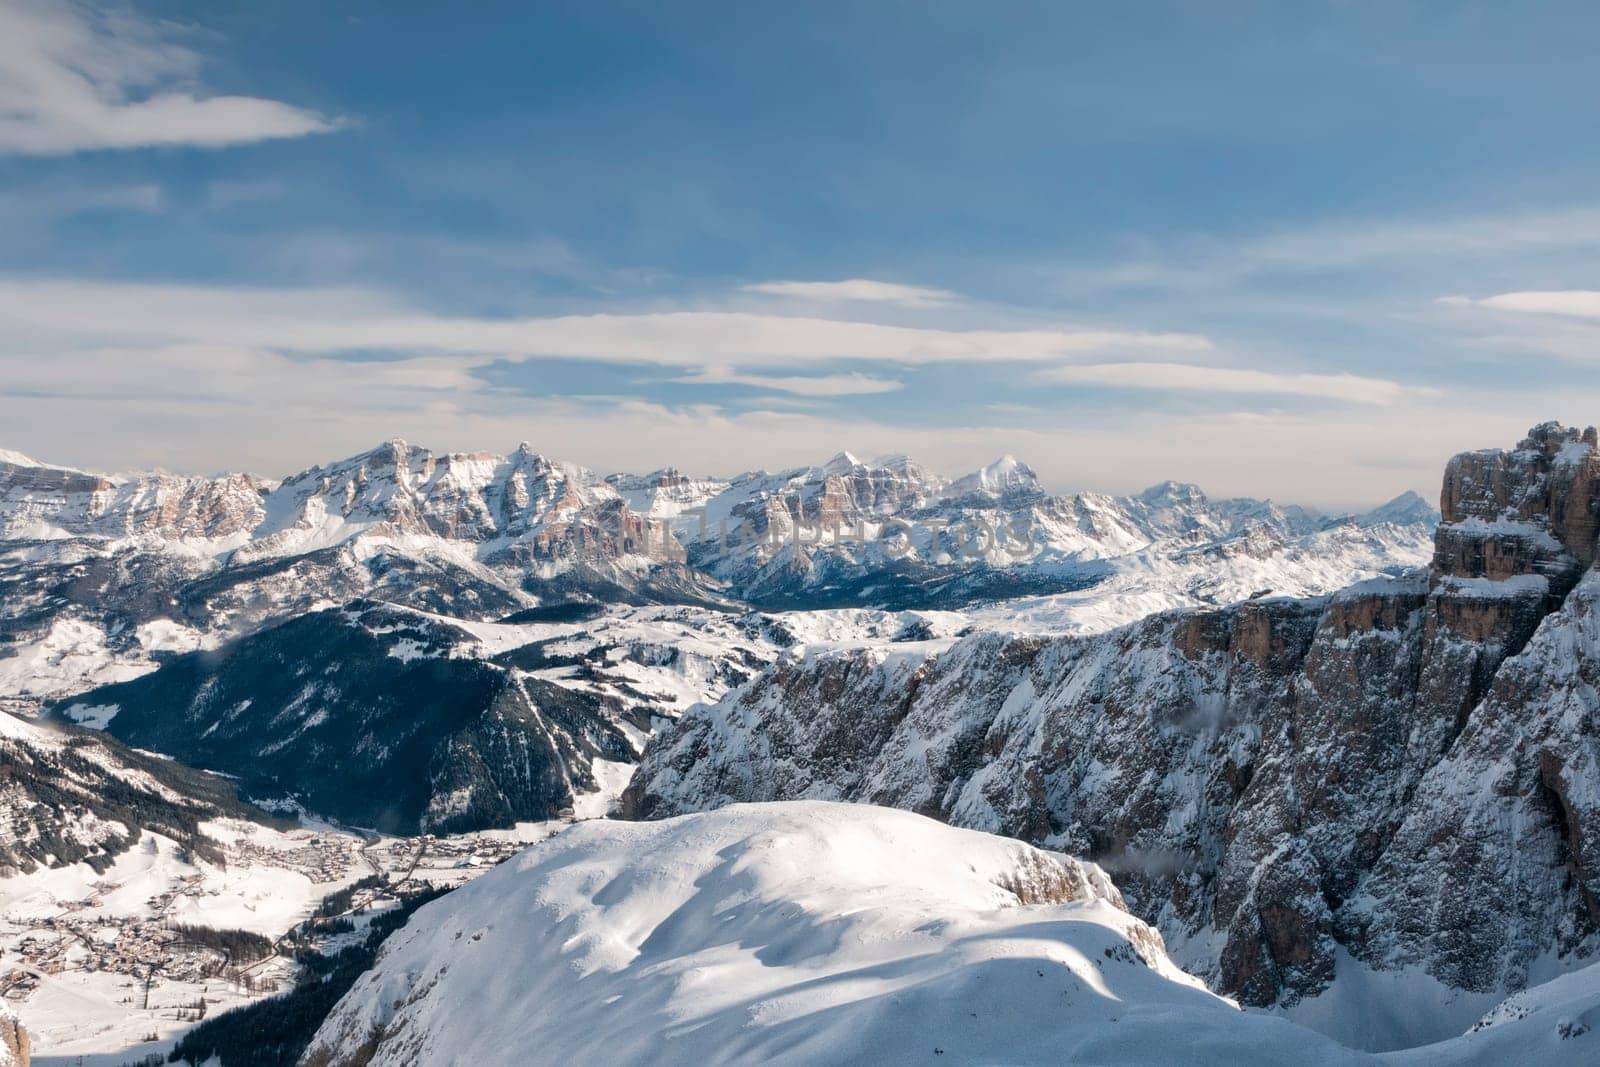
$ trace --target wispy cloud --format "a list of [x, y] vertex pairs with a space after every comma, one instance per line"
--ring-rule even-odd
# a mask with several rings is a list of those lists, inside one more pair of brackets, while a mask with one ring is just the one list
[[619, 313], [497, 319], [437, 316], [378, 293], [352, 289], [272, 290], [81, 282], [0, 281], [0, 327], [28, 336], [49, 335], [78, 343], [125, 344], [137, 340], [173, 344], [215, 343], [311, 353], [372, 349], [517, 360], [556, 357], [602, 362], [694, 367], [711, 365], [795, 369], [836, 360], [864, 360], [903, 364], [1015, 362], [1058, 363], [1114, 351], [1187, 353], [1209, 351], [1212, 343], [1202, 335], [1101, 329], [1015, 330], [917, 328], [847, 320], [720, 311], [690, 311], [636, 314]]
[[1053, 367], [1036, 373], [1037, 379], [1045, 381], [1143, 390], [1310, 397], [1363, 405], [1391, 405], [1409, 395], [1437, 395], [1437, 390], [1406, 386], [1390, 380], [1342, 374], [1285, 373], [1162, 362], [1134, 362]]
[[100, 187], [87, 186], [57, 181], [47, 186], [39, 185], [24, 189], [15, 188], [0, 193], [0, 225], [5, 225], [13, 235], [26, 227], [43, 228], [57, 221], [103, 212], [148, 214], [160, 211], [166, 202], [160, 185], [148, 183]]
[[1282, 232], [1242, 243], [1239, 249], [1246, 263], [1263, 269], [1276, 266], [1315, 268], [1352, 267], [1381, 262], [1411, 262], [1421, 259], [1469, 256], [1499, 256], [1600, 244], [1600, 206], [1583, 204], [1558, 209], [1413, 219], [1374, 219], [1318, 226]]
[[[1404, 488], [1433, 489], [1445, 458], [1458, 449], [1505, 444], [1538, 420], [1560, 414], [1539, 398], [1516, 394], [1422, 402], [1403, 420], [1386, 408], [1353, 406], [1322, 413], [1179, 415], [1135, 408], [1110, 417], [1066, 420], [1023, 408], [995, 412], [983, 421], [912, 427], [803, 411], [732, 411], [707, 403], [671, 405], [640, 398], [458, 394], [450, 368], [437, 367], [437, 377], [389, 365], [285, 360], [266, 352], [167, 352], [167, 370], [188, 373], [210, 399], [160, 396], [119, 353], [108, 351], [96, 366], [136, 390], [125, 394], [113, 385], [89, 395], [0, 396], [0, 447], [17, 447], [38, 459], [96, 469], [162, 464], [180, 470], [228, 468], [279, 476], [397, 435], [439, 449], [505, 448], [527, 438], [549, 453], [603, 470], [645, 470], [669, 462], [689, 470], [726, 474], [757, 467], [780, 469], [815, 461], [844, 447], [864, 454], [908, 452], [937, 469], [957, 474], [1008, 450], [1026, 458], [1051, 488], [1129, 491], [1166, 477], [1197, 481], [1218, 494], [1241, 493], [1350, 509], [1371, 506]], [[1580, 413], [1600, 400], [1592, 389], [1571, 395], [1565, 407]]]
[[1468, 214], [1358, 218], [1227, 238], [1197, 235], [1173, 236], [1151, 243], [1136, 254], [1104, 261], [1072, 263], [1049, 271], [1063, 287], [1076, 291], [1121, 290], [1205, 291], [1287, 276], [1351, 274], [1365, 277], [1435, 265], [1453, 268], [1585, 253], [1600, 243], [1600, 204], [1574, 204], [1536, 211], [1512, 210]]
[[30, 0], [0, 0], [0, 154], [60, 155], [89, 150], [181, 145], [211, 148], [319, 133], [337, 128], [339, 121], [286, 103], [247, 96], [209, 95], [193, 85], [202, 61], [197, 53], [175, 40], [170, 27], [146, 21], [125, 12], [106, 13], [72, 3], [43, 4]]
[[691, 374], [671, 379], [674, 383], [704, 385], [739, 385], [810, 397], [824, 397], [879, 394], [901, 390], [903, 382], [857, 373], [803, 376], [744, 373], [728, 367], [706, 367]]
[[1560, 290], [1556, 291], [1524, 291], [1503, 293], [1477, 299], [1461, 296], [1442, 297], [1439, 303], [1461, 306], [1475, 306], [1499, 311], [1562, 316], [1587, 319], [1600, 319], [1600, 290]]
[[858, 278], [838, 281], [773, 281], [743, 285], [740, 291], [815, 302], [856, 302], [892, 304], [909, 307], [938, 307], [960, 302], [962, 296], [952, 291]]

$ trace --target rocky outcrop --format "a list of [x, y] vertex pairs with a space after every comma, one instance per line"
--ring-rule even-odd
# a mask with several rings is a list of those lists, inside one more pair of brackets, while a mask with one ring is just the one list
[[1535, 426], [1515, 450], [1467, 452], [1454, 457], [1447, 466], [1441, 496], [1442, 519], [1434, 568], [1440, 576], [1499, 580], [1522, 575], [1539, 575], [1551, 582], [1551, 594], [1558, 598], [1574, 585], [1582, 571], [1595, 563], [1600, 535], [1600, 455], [1594, 426], [1580, 432], [1552, 422]]
[[1169, 481], [1127, 498], [1095, 493], [1048, 496], [1029, 467], [1010, 455], [948, 484], [903, 456], [867, 462], [843, 452], [824, 466], [739, 476], [676, 523], [694, 565], [724, 581], [754, 605], [787, 609], [869, 604], [894, 608], [955, 608], [971, 601], [1075, 590], [1104, 577], [1106, 560], [1147, 551], [1166, 557], [1194, 548], [1255, 555], [1290, 552], [1290, 542], [1345, 525], [1371, 529], [1415, 526], [1431, 530], [1436, 517], [1429, 506], [1402, 496], [1367, 516], [1335, 518], [1304, 509], [1248, 499], [1211, 500], [1197, 487]]
[[1393, 837], [1341, 917], [1346, 939], [1360, 956], [1389, 966], [1419, 963], [1449, 985], [1472, 990], [1514, 990], [1529, 982], [1531, 966], [1546, 954], [1569, 960], [1592, 954], [1600, 928], [1600, 628], [1600, 570], [1591, 570], [1556, 613], [1545, 619], [1525, 649], [1504, 663], [1451, 747], [1426, 770]]
[[223, 539], [247, 534], [264, 516], [262, 500], [269, 486], [250, 475], [226, 475], [212, 479], [156, 473], [134, 476], [105, 476], [67, 469], [9, 462], [0, 457], [0, 538], [42, 538], [65, 534], [113, 538], [147, 536], [168, 539]]
[[0, 1067], [29, 1067], [31, 1060], [31, 1041], [27, 1030], [9, 1006], [0, 1002]]
[[[208, 479], [155, 474], [103, 476], [45, 466], [14, 453], [0, 453], [0, 697], [67, 694], [148, 668], [161, 653], [223, 642], [285, 617], [357, 598], [369, 597], [468, 619], [495, 619], [540, 605], [580, 602], [726, 604], [715, 582], [687, 567], [684, 550], [661, 518], [636, 513], [616, 490], [581, 468], [551, 462], [524, 446], [507, 458], [485, 453], [435, 453], [394, 441], [352, 458], [302, 472], [277, 485], [244, 474]], [[82, 649], [86, 667], [5, 684], [12, 649], [32, 646], [34, 659], [62, 661], [51, 649], [66, 644]]]
[[361, 455], [291, 476], [269, 494], [265, 519], [235, 555], [240, 560], [286, 554], [355, 537], [386, 539], [420, 537], [472, 544], [488, 563], [507, 553], [525, 559], [602, 561], [632, 555], [665, 562], [682, 561], [683, 551], [661, 523], [634, 514], [616, 492], [588, 470], [547, 460], [524, 444], [507, 458], [489, 453], [436, 453], [395, 440]]
[[1182, 960], [1249, 1004], [1291, 1004], [1328, 988], [1345, 953], [1377, 969], [1415, 965], [1451, 987], [1489, 993], [1519, 989], [1541, 957], [1572, 965], [1600, 948], [1600, 749], [1600, 573], [1594, 569], [1596, 435], [1545, 424], [1513, 451], [1457, 456], [1446, 475], [1434, 567], [1400, 578], [1365, 582], [1324, 600], [1255, 600], [1217, 611], [1164, 614], [1091, 639], [973, 636], [938, 651], [830, 650], [784, 661], [716, 705], [694, 710], [652, 741], [623, 801], [626, 814], [646, 819], [738, 801], [825, 797], [891, 804], [1093, 858], [1114, 874], [1133, 908], [1186, 950]]

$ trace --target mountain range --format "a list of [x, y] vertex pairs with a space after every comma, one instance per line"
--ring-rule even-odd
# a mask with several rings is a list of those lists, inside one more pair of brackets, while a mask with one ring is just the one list
[[1238, 599], [1271, 587], [1310, 593], [1419, 562], [1436, 515], [1412, 494], [1367, 515], [1337, 517], [1250, 499], [1211, 500], [1194, 486], [1167, 482], [1130, 497], [1045, 494], [1030, 468], [1011, 457], [950, 481], [901, 456], [867, 464], [843, 452], [824, 465], [717, 480], [664, 471], [603, 477], [521, 447], [510, 455], [432, 452], [396, 442], [276, 481], [253, 476], [95, 475], [0, 452], [0, 697], [14, 708], [105, 729], [123, 741], [235, 777], [253, 798], [388, 832], [467, 830], [557, 816], [598, 785], [606, 766], [634, 760], [653, 721], [722, 695], [808, 636], [900, 641], [994, 624], [1025, 602], [1055, 627], [1104, 626], [1161, 605]]
[[788, 655], [719, 702], [695, 708], [652, 738], [623, 802], [626, 816], [650, 819], [737, 802], [824, 798], [893, 805], [1092, 859], [1113, 874], [1135, 912], [1162, 930], [1181, 964], [1242, 1001], [1324, 1024], [1352, 1043], [1381, 1049], [1454, 1034], [1506, 994], [1592, 960], [1600, 945], [1600, 546], [1600, 454], [1595, 433], [1542, 424], [1514, 449], [1460, 454], [1447, 467], [1432, 563], [1416, 572], [1359, 582], [1324, 598], [1257, 598], [1219, 609], [1160, 613], [1095, 636], [985, 633], [920, 646], [810, 648]]
[[[1126, 996], [1204, 1014], [1227, 1058], [1294, 1046], [1306, 1031], [1238, 1029], [1224, 997], [1313, 1026], [1329, 1061], [1450, 1038], [1518, 992], [1565, 973], [1584, 1004], [1583, 966], [1597, 949], [1593, 735], [1596, 466], [1594, 435], [1545, 424], [1514, 449], [1459, 455], [1447, 468], [1439, 512], [1411, 493], [1361, 515], [1333, 515], [1165, 482], [1133, 495], [1049, 494], [1015, 457], [948, 480], [901, 456], [710, 479], [674, 471], [602, 476], [534, 454], [437, 454], [398, 442], [284, 478], [87, 474], [0, 452], [0, 714], [9, 725], [13, 824], [37, 826], [4, 860], [20, 879], [114, 863], [146, 834], [205, 855], [212, 820], [327, 819], [365, 835], [455, 835], [603, 811], [678, 828], [604, 831], [553, 868], [541, 860], [420, 911], [394, 964], [354, 991], [319, 1038], [333, 1062], [400, 1062], [422, 1045], [372, 1035], [437, 1033], [475, 1049], [475, 1029], [457, 1030], [455, 981], [445, 977], [397, 1013], [388, 992], [428, 966], [477, 975], [455, 934], [495, 924], [470, 909], [518, 909], [563, 862], [598, 863], [618, 907], [593, 920], [639, 922], [638, 872], [680, 866], [704, 881], [669, 905], [685, 916], [739, 906], [741, 879], [716, 890], [726, 866], [755, 873], [818, 822], [879, 842], [847, 862], [813, 856], [817, 893], [834, 893], [858, 863], [888, 862], [903, 832], [869, 829], [882, 806], [1029, 843], [1101, 887], [1113, 959], [1163, 975]], [[644, 938], [659, 967], [697, 969], [727, 944], [685, 918]], [[823, 958], [758, 921], [735, 938], [786, 976]], [[949, 917], [943, 877], [886, 910], [881, 931]], [[934, 1015], [968, 994], [940, 965], [924, 975]], [[779, 869], [755, 913], [814, 899]], [[843, 1027], [876, 1034], [853, 993], [827, 998]], [[970, 974], [1006, 990], [1028, 952]], [[511, 940], [566, 967], [563, 945], [539, 946], [536, 921]], [[1069, 1031], [1103, 1049], [1102, 1003]], [[774, 805], [731, 824], [702, 814], [747, 801]], [[854, 801], [858, 816], [791, 808], [789, 802]], [[581, 1056], [579, 1035], [557, 1028], [539, 1035]], [[892, 965], [836, 956], [842, 990], [860, 966]], [[851, 919], [816, 914], [819, 944]], [[732, 1023], [705, 1004], [707, 1035]], [[767, 1013], [801, 994], [779, 983]], [[621, 957], [610, 984], [638, 986]], [[769, 1040], [802, 1040], [797, 1022]]]

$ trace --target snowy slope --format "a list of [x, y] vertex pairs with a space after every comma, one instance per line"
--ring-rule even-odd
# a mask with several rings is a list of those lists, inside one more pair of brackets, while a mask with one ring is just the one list
[[1468, 1033], [1452, 1040], [1399, 1053], [1389, 1059], [1399, 1067], [1496, 1067], [1525, 1064], [1540, 1067], [1589, 1067], [1600, 1062], [1600, 965], [1595, 965], [1513, 995], [1485, 1015]]
[[1194, 545], [1163, 543], [1104, 561], [1104, 577], [1086, 588], [1069, 592], [969, 606], [962, 610], [976, 628], [988, 631], [1043, 634], [1085, 634], [1102, 632], [1162, 611], [1223, 606], [1261, 596], [1290, 597], [1321, 596], [1362, 581], [1426, 566], [1433, 552], [1431, 525], [1378, 523], [1370, 526], [1344, 524], [1288, 538], [1257, 528], [1227, 540]]
[[1280, 1020], [1243, 1014], [1170, 964], [1154, 931], [1125, 912], [1099, 869], [1008, 840], [947, 827], [918, 816], [866, 806], [801, 803], [742, 806], [655, 824], [584, 823], [552, 838], [457, 893], [422, 910], [324, 1024], [316, 1041], [338, 1061], [371, 1051], [373, 1066], [590, 1062], [617, 1064], [1003, 1062], [1008, 1063], [1348, 1063], [1351, 1053]]

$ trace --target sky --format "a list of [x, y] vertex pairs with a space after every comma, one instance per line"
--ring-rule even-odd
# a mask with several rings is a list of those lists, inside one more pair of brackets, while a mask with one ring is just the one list
[[1600, 422], [1600, 6], [1587, 3], [973, 3], [921, 2], [444, 4], [139, 0], [127, 6], [0, 0], [0, 447], [87, 469], [250, 470], [275, 477], [398, 437], [439, 450], [534, 448], [605, 471], [676, 467], [713, 474], [820, 463], [836, 452], [909, 454], [950, 475], [1014, 452], [1054, 490], [1132, 491], [1162, 479], [1331, 508], [1368, 507], [1409, 488], [1436, 497], [1441, 465], [1453, 451], [1513, 444], [1535, 421]]

